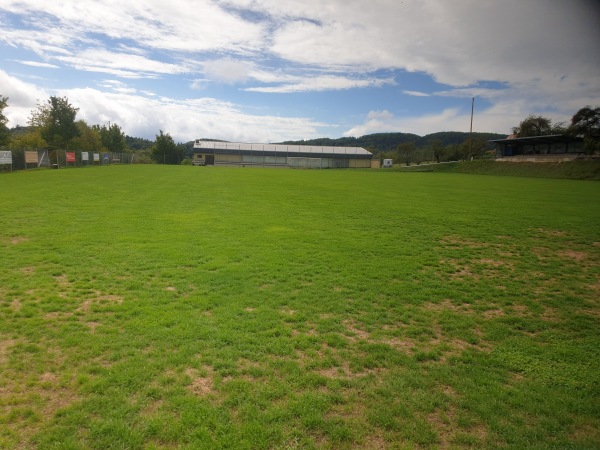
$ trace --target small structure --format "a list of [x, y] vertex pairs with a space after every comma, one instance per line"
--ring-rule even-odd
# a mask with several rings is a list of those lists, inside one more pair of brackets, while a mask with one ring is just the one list
[[194, 144], [193, 164], [198, 165], [245, 166], [324, 169], [329, 168], [370, 168], [373, 154], [361, 147], [337, 147], [273, 144], [258, 144], [223, 142], [196, 140]]
[[511, 135], [504, 139], [492, 140], [488, 141], [496, 144], [496, 160], [516, 162], [524, 161], [533, 162], [555, 162], [572, 160], [582, 156], [584, 153], [582, 138], [565, 135], [553, 135], [526, 137], [519, 138], [514, 135]]
[[389, 168], [393, 167], [393, 159], [383, 159], [383, 168]]

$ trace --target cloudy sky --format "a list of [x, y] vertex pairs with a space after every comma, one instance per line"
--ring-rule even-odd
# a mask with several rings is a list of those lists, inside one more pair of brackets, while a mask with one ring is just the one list
[[474, 130], [506, 133], [530, 113], [541, 114], [558, 121], [568, 121], [580, 107], [600, 105], [600, 3], [596, 0], [145, 0], [141, 1], [105, 0], [3, 0], [0, 4], [0, 95], [9, 96], [9, 107], [4, 111], [10, 121], [9, 126], [25, 125], [38, 100], [46, 101], [50, 95], [66, 96], [89, 124], [118, 123], [126, 134], [152, 139], [162, 129], [179, 142], [205, 137], [244, 142], [270, 142], [321, 137], [359, 136], [377, 132], [408, 132], [421, 135], [438, 131], [469, 131], [472, 96], [475, 100]]

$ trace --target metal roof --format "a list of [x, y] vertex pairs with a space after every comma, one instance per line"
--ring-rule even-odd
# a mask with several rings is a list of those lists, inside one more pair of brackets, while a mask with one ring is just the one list
[[282, 153], [308, 153], [317, 155], [324, 154], [349, 155], [372, 155], [372, 153], [361, 147], [344, 147], [322, 146], [298, 145], [272, 144], [243, 143], [227, 142], [221, 142], [196, 140], [194, 144], [194, 149], [234, 150], [251, 151], [262, 151]]
[[556, 144], [569, 143], [580, 142], [584, 140], [582, 138], [565, 135], [547, 135], [543, 136], [538, 136], [515, 138], [498, 139], [488, 141], [493, 143], [504, 144], [529, 145]]

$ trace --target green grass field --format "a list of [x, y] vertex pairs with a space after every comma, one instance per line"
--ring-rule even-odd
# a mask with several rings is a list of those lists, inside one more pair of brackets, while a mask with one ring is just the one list
[[600, 449], [600, 182], [366, 170], [311, 171], [157, 166], [117, 166], [94, 168], [19, 172], [0, 175], [0, 448], [121, 449], [230, 448], [241, 449], [362, 448]]

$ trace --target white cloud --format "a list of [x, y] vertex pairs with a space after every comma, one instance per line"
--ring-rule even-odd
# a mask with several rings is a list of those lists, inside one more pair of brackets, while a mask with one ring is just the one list
[[[436, 93], [418, 86], [403, 85], [405, 100], [417, 101], [424, 96], [464, 99], [474, 96], [490, 104], [485, 111], [477, 111], [482, 128], [494, 131], [508, 129], [529, 113], [541, 112], [557, 120], [567, 120], [580, 106], [600, 103], [600, 53], [596, 50], [600, 37], [600, 6], [593, 0], [550, 1], [544, 0], [484, 0], [474, 3], [469, 0], [370, 0], [305, 0], [301, 2], [274, 0], [150, 0], [139, 2], [81, 0], [57, 2], [42, 0], [5, 0], [0, 7], [0, 41], [11, 48], [32, 52], [45, 62], [35, 62], [30, 53], [17, 61], [30, 67], [57, 68], [110, 74], [129, 83], [106, 85], [121, 109], [110, 109], [97, 96], [107, 95], [95, 89], [74, 91], [85, 97], [107, 114], [118, 113], [131, 120], [133, 129], [145, 130], [145, 135], [170, 114], [177, 118], [172, 125], [183, 135], [193, 129], [206, 130], [206, 136], [216, 137], [216, 132], [248, 137], [278, 134], [283, 139], [312, 136], [322, 125], [308, 119], [295, 118], [287, 119], [247, 115], [240, 108], [214, 100], [208, 103], [186, 100], [173, 100], [174, 95], [149, 82], [164, 77], [186, 76], [182, 86], [207, 92], [214, 83], [244, 86], [244, 92], [265, 93], [317, 92], [393, 85], [390, 75], [380, 76], [381, 70], [402, 70], [427, 74], [434, 80], [448, 87]], [[394, 115], [370, 104], [371, 114], [347, 133], [365, 135], [365, 130], [425, 133], [445, 129], [465, 129], [466, 118], [454, 108], [414, 117]], [[31, 99], [49, 95], [42, 89], [1, 72], [0, 79], [10, 77], [8, 85], [19, 104], [31, 104]], [[7, 112], [21, 121], [22, 114], [11, 105]], [[188, 113], [186, 126], [176, 108]], [[212, 104], [216, 122], [204, 108]], [[486, 82], [499, 82], [502, 88], [489, 88]], [[179, 99], [191, 96], [182, 90], [176, 94]], [[55, 80], [41, 80], [49, 90]], [[273, 133], [265, 126], [282, 127]], [[214, 128], [202, 128], [204, 123], [214, 123]], [[231, 120], [240, 120], [239, 129]], [[13, 14], [21, 20], [12, 22]]]
[[[262, 25], [249, 22], [230, 14], [213, 1], [207, 0], [200, 0], [192, 2], [184, 0], [172, 0], [168, 2], [161, 0], [148, 0], [144, 2], [125, 2], [120, 0], [49, 2], [45, 0], [7, 0], [1, 7], [8, 12], [34, 18], [32, 22], [36, 29], [42, 29], [35, 40], [39, 42], [42, 36], [60, 38], [61, 43], [84, 39], [88, 33], [101, 34], [113, 39], [126, 39], [140, 43], [151, 48], [175, 51], [189, 51], [226, 50], [249, 51], [256, 48], [263, 38], [264, 32]], [[29, 29], [14, 31], [24, 39], [28, 34]]]
[[330, 125], [301, 117], [280, 117], [269, 115], [248, 114], [237, 105], [212, 98], [206, 98], [178, 100], [166, 97], [159, 97], [149, 91], [135, 96], [124, 82], [117, 80], [103, 80], [100, 85], [114, 92], [109, 92], [91, 88], [45, 91], [11, 76], [0, 69], [0, 84], [3, 88], [2, 95], [9, 97], [8, 106], [4, 112], [9, 120], [8, 126], [25, 125], [38, 100], [44, 102], [50, 95], [66, 96], [71, 104], [79, 108], [78, 118], [83, 119], [89, 124], [101, 124], [110, 122], [119, 124], [126, 134], [152, 139], [161, 129], [171, 134], [176, 141], [185, 142], [202, 137], [251, 142], [275, 142], [290, 139], [306, 139], [320, 136], [319, 130]]
[[328, 125], [304, 118], [280, 117], [265, 115], [254, 115], [243, 112], [237, 105], [211, 98], [177, 100], [169, 98], [152, 98], [116, 93], [108, 93], [89, 88], [61, 91], [60, 95], [66, 95], [72, 104], [80, 106], [79, 116], [91, 124], [102, 123], [109, 121], [120, 124], [126, 134], [152, 139], [161, 129], [171, 134], [175, 140], [184, 142], [201, 137], [205, 137], [252, 142], [274, 142], [289, 139], [299, 139], [307, 137], [317, 137], [319, 129]]
[[8, 120], [8, 126], [13, 127], [17, 125], [26, 125], [30, 116], [31, 111], [35, 109], [38, 101], [44, 101], [47, 97], [47, 93], [35, 85], [23, 81], [10, 75], [4, 71], [0, 69], [0, 85], [2, 89], [1, 95], [9, 98], [8, 107], [3, 111]]
[[332, 75], [322, 75], [324, 76], [308, 77], [304, 78], [298, 77], [295, 82], [282, 84], [277, 86], [261, 87], [253, 87], [244, 89], [247, 91], [269, 93], [282, 93], [303, 92], [308, 91], [313, 92], [335, 90], [343, 90], [355, 88], [361, 88], [375, 86], [381, 86], [385, 84], [394, 84], [394, 79], [377, 79], [373, 78], [367, 79], [358, 79]]
[[24, 65], [35, 67], [48, 68], [57, 69], [60, 67], [59, 66], [52, 64], [34, 61], [30, 61], [16, 60], [16, 62], [17, 62]]
[[67, 63], [80, 70], [100, 72], [117, 74], [126, 78], [143, 78], [154, 77], [158, 74], [177, 74], [186, 71], [186, 69], [178, 65], [159, 61], [136, 54], [118, 53], [99, 48], [91, 48], [83, 51], [71, 56], [60, 56], [56, 58], [62, 62]]
[[402, 93], [406, 95], [418, 97], [427, 97], [431, 95], [423, 92], [408, 90], [403, 90]]
[[223, 58], [215, 60], [207, 61], [202, 63], [204, 74], [211, 80], [223, 83], [230, 84], [245, 83], [253, 69], [253, 64], [245, 61], [242, 61], [231, 58]]
[[[448, 108], [439, 113], [416, 116], [396, 116], [388, 111], [373, 111], [369, 112], [363, 123], [355, 126], [345, 132], [343, 136], [353, 136], [357, 137], [372, 133], [393, 132], [413, 133], [421, 136], [440, 131], [459, 131], [468, 132], [470, 128], [470, 114], [461, 113], [455, 108]], [[473, 126], [473, 132], [496, 132], [509, 134], [511, 127], [518, 124], [522, 117], [515, 122], [516, 118], [505, 114], [500, 114], [493, 110], [483, 110], [475, 112]]]

